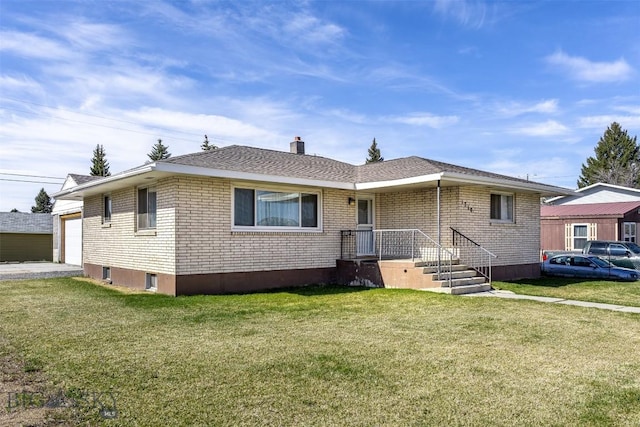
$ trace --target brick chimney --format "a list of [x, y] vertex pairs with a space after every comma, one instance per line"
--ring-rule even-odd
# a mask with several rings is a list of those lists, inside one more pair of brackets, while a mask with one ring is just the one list
[[301, 140], [301, 137], [297, 136], [295, 136], [293, 141], [290, 144], [290, 152], [292, 153], [301, 154], [305, 155], [304, 141]]

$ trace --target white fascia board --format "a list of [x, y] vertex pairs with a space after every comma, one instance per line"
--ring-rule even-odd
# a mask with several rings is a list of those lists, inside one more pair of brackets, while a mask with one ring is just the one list
[[443, 175], [443, 180], [470, 184], [490, 186], [500, 187], [508, 189], [538, 192], [542, 194], [574, 195], [574, 191], [569, 189], [533, 182], [525, 182], [513, 181], [506, 179], [473, 175], [445, 172]]
[[158, 163], [154, 169], [159, 172], [210, 177], [225, 178], [240, 180], [254, 181], [294, 185], [351, 190], [355, 189], [354, 183], [348, 182], [344, 182], [320, 180], [262, 174], [220, 169], [215, 169], [203, 167], [184, 165], [172, 163]]
[[532, 182], [520, 182], [497, 178], [448, 172], [439, 173], [419, 176], [395, 180], [361, 183], [356, 184], [356, 190], [373, 190], [382, 188], [408, 186], [423, 183], [435, 182], [439, 180], [450, 183], [453, 182], [462, 184], [492, 186], [515, 190], [523, 190], [537, 192], [544, 194], [552, 194], [573, 195], [573, 190]]
[[390, 187], [400, 186], [411, 185], [430, 182], [434, 182], [439, 180], [443, 178], [443, 173], [424, 175], [407, 178], [392, 180], [361, 183], [355, 183], [355, 190], [367, 190]]
[[52, 196], [57, 199], [62, 199], [71, 194], [82, 192], [82, 191], [107, 184], [146, 173], [151, 172], [155, 169], [155, 163], [150, 163], [134, 169], [129, 170], [119, 174], [114, 175], [82, 184], [54, 193]]

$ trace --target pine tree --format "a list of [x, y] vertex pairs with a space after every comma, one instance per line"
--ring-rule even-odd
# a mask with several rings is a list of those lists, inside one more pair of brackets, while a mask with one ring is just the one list
[[152, 147], [152, 151], [147, 155], [151, 161], [163, 160], [168, 158], [172, 155], [168, 151], [168, 146], [163, 145], [161, 139], [158, 139], [157, 143]]
[[607, 129], [595, 148], [595, 157], [588, 157], [586, 163], [582, 165], [581, 174], [577, 182], [579, 188], [594, 184], [599, 182], [636, 188], [640, 188], [640, 148], [637, 143], [637, 136], [629, 137], [626, 130], [622, 130], [618, 122], [613, 122]]
[[38, 194], [35, 198], [36, 205], [31, 208], [31, 213], [51, 213], [52, 209], [52, 205], [50, 197], [43, 188], [42, 188]]
[[214, 150], [218, 148], [216, 145], [212, 144], [209, 143], [208, 136], [206, 135], [204, 135], [204, 140], [201, 146], [201, 147], [203, 151], [207, 151]]
[[368, 150], [368, 157], [366, 160], [366, 164], [370, 163], [379, 162], [383, 161], [384, 159], [381, 155], [380, 149], [377, 147], [377, 143], [374, 137], [372, 144]]
[[102, 144], [97, 144], [93, 152], [92, 165], [90, 169], [90, 176], [100, 176], [105, 177], [111, 175], [109, 169], [109, 164], [106, 159], [106, 153]]

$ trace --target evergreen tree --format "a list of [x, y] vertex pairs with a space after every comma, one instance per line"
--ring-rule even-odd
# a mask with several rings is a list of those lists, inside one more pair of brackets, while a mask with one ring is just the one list
[[109, 164], [106, 159], [106, 153], [103, 146], [101, 144], [97, 144], [93, 152], [92, 165], [90, 169], [90, 176], [100, 176], [105, 177], [111, 175], [109, 169]]
[[168, 146], [163, 145], [161, 139], [158, 139], [157, 143], [152, 147], [152, 151], [147, 155], [151, 161], [163, 160], [168, 158], [172, 155], [168, 151]]
[[579, 189], [599, 182], [636, 188], [640, 188], [640, 148], [637, 143], [637, 136], [629, 137], [626, 130], [622, 130], [618, 122], [613, 122], [607, 129], [595, 148], [595, 157], [588, 157], [586, 163], [582, 165], [581, 174], [577, 182]]
[[20, 211], [16, 208], [14, 208], [9, 212], [13, 213], [17, 213]]
[[377, 147], [377, 143], [374, 137], [372, 144], [368, 150], [368, 158], [366, 159], [366, 163], [371, 163], [383, 161], [384, 159], [381, 155], [380, 149]]
[[201, 146], [201, 147], [203, 151], [207, 151], [214, 150], [218, 148], [216, 145], [212, 144], [209, 143], [207, 135], [204, 135], [204, 140]]
[[31, 213], [51, 213], [52, 209], [52, 205], [50, 197], [43, 188], [42, 188], [38, 194], [35, 198], [36, 205], [31, 208]]

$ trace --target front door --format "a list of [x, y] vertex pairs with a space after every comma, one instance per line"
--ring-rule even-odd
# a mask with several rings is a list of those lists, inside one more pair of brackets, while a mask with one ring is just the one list
[[357, 256], [366, 256], [375, 255], [374, 244], [374, 235], [373, 231], [374, 225], [373, 198], [359, 197], [357, 200], [357, 231], [356, 235], [357, 239]]

